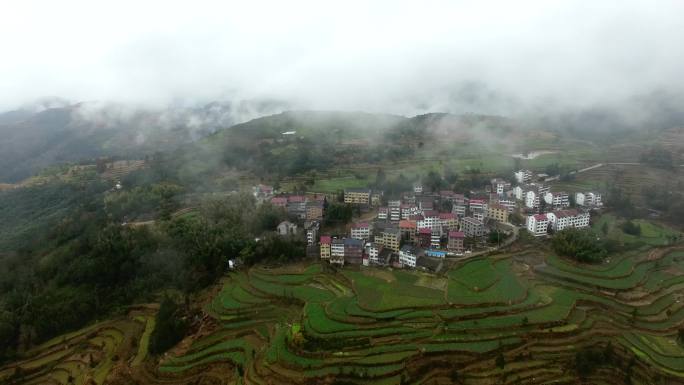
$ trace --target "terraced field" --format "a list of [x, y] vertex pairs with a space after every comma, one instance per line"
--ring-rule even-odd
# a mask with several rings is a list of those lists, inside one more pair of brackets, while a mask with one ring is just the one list
[[135, 307], [129, 313], [129, 317], [95, 324], [75, 332], [54, 339], [34, 348], [24, 355], [29, 358], [0, 368], [0, 384], [106, 384], [109, 375], [130, 363], [134, 366], [139, 365], [147, 357], [147, 345], [151, 331], [157, 305]]
[[458, 262], [442, 277], [418, 272], [370, 268], [348, 268], [338, 271], [317, 263], [274, 268], [256, 267], [227, 275], [220, 291], [205, 307], [206, 325], [162, 357], [147, 357], [147, 339], [152, 328], [150, 312], [137, 310], [127, 319], [97, 325], [38, 347], [33, 358], [1, 369], [0, 381], [33, 384], [45, 383], [180, 384], [279, 384], [308, 383], [390, 384], [409, 383], [442, 384], [580, 384], [575, 365], [576, 352], [589, 347], [612, 352], [613, 364], [600, 366], [585, 381], [592, 384], [625, 384], [628, 376], [632, 384], [684, 384], [684, 345], [677, 340], [677, 331], [684, 327], [684, 246], [648, 247], [613, 257], [601, 266], [585, 266], [533, 249]]

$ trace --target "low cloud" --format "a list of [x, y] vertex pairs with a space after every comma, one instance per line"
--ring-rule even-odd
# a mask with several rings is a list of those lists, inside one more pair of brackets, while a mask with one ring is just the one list
[[[512, 115], [548, 109], [558, 111], [600, 105], [620, 104], [632, 98], [657, 92], [682, 93], [684, 86], [680, 63], [684, 62], [684, 3], [675, 0], [603, 2], [571, 1], [437, 1], [319, 2], [315, 1], [193, 2], [150, 1], [141, 3], [128, 0], [112, 3], [72, 0], [53, 2], [30, 0], [5, 6], [0, 17], [0, 46], [3, 52], [0, 68], [0, 110], [7, 110], [51, 94], [72, 101], [92, 101], [158, 108], [205, 104], [213, 101], [284, 100], [296, 108], [380, 111], [406, 115], [434, 111]], [[203, 122], [192, 119], [186, 123], [201, 126]]]

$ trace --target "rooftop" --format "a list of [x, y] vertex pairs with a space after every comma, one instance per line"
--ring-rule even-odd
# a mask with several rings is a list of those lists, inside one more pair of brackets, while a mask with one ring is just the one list
[[343, 241], [343, 242], [345, 246], [350, 246], [363, 247], [363, 241], [358, 239], [350, 238], [345, 238]]
[[416, 222], [411, 220], [401, 220], [399, 223], [399, 227], [402, 228], [410, 228], [415, 229], [417, 226]]
[[331, 236], [328, 235], [324, 235], [320, 237], [320, 243], [323, 244], [330, 244], [331, 242]]
[[463, 220], [461, 221], [477, 225], [482, 225], [483, 223], [483, 222], [475, 218], [471, 217], [465, 217], [461, 219]]
[[304, 202], [306, 201], [306, 197], [301, 195], [293, 195], [288, 197], [288, 202]]
[[424, 210], [423, 213], [423, 215], [425, 218], [430, 217], [439, 217], [440, 213], [438, 211], [434, 210]]
[[576, 210], [561, 210], [557, 211], [554, 211], [553, 214], [558, 218], [573, 217], [578, 215], [578, 211]]
[[366, 193], [370, 194], [371, 192], [371, 190], [367, 188], [348, 188], [343, 191], [346, 193]]
[[448, 233], [448, 237], [451, 238], [464, 238], [465, 236], [466, 235], [462, 232], [458, 231], [451, 231]]

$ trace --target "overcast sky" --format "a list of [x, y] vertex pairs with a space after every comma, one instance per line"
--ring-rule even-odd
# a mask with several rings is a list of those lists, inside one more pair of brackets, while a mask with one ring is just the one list
[[179, 102], [191, 103], [227, 98], [276, 98], [291, 101], [304, 108], [349, 109], [410, 113], [416, 108], [447, 110], [464, 100], [480, 104], [479, 108], [514, 108], [521, 105], [584, 105], [599, 102], [609, 102], [659, 89], [678, 91], [684, 90], [684, 0], [616, 1], [348, 1], [166, 1], [24, 0], [4, 2], [0, 15], [0, 109], [13, 108], [40, 97], [57, 96], [76, 101], [91, 100], [160, 105]]

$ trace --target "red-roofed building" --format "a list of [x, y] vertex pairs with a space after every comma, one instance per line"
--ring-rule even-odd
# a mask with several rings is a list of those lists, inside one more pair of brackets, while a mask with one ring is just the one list
[[399, 227], [401, 234], [402, 239], [407, 240], [414, 242], [416, 233], [417, 227], [416, 221], [408, 220], [401, 220], [399, 223]]
[[275, 205], [273, 206], [281, 207], [285, 208], [287, 205], [287, 198], [285, 197], [273, 197], [271, 200], [271, 204]]
[[320, 237], [320, 258], [324, 260], [328, 260], [330, 259], [331, 247], [332, 238], [328, 235], [324, 235]]
[[432, 230], [429, 228], [420, 228], [418, 231], [418, 243], [420, 247], [424, 247], [426, 248], [430, 246], [431, 245], [432, 237]]
[[441, 234], [441, 230], [440, 213], [435, 210], [426, 210], [423, 214], [423, 220], [418, 220], [417, 223], [418, 228], [428, 228], [437, 233], [438, 235]]
[[464, 250], [464, 243], [465, 233], [458, 231], [450, 231], [448, 234], [448, 242], [447, 249], [451, 252], [458, 254], [462, 254]]
[[440, 213], [439, 216], [442, 232], [445, 232], [458, 229], [458, 217], [453, 213]]
[[351, 232], [351, 237], [355, 239], [366, 240], [370, 239], [371, 227], [368, 222], [357, 222], [352, 225]]
[[527, 222], [526, 224], [527, 230], [535, 236], [542, 236], [547, 234], [549, 225], [549, 220], [546, 214], [534, 214], [536, 215], [531, 215], [527, 217]]
[[572, 227], [577, 228], [581, 228], [588, 227], [590, 222], [590, 214], [587, 212], [580, 212], [576, 210], [560, 210], [546, 214], [551, 227], [554, 231], [560, 231], [564, 229]]
[[487, 202], [483, 199], [470, 199], [469, 204], [469, 208], [471, 211], [485, 211], [487, 207]]

